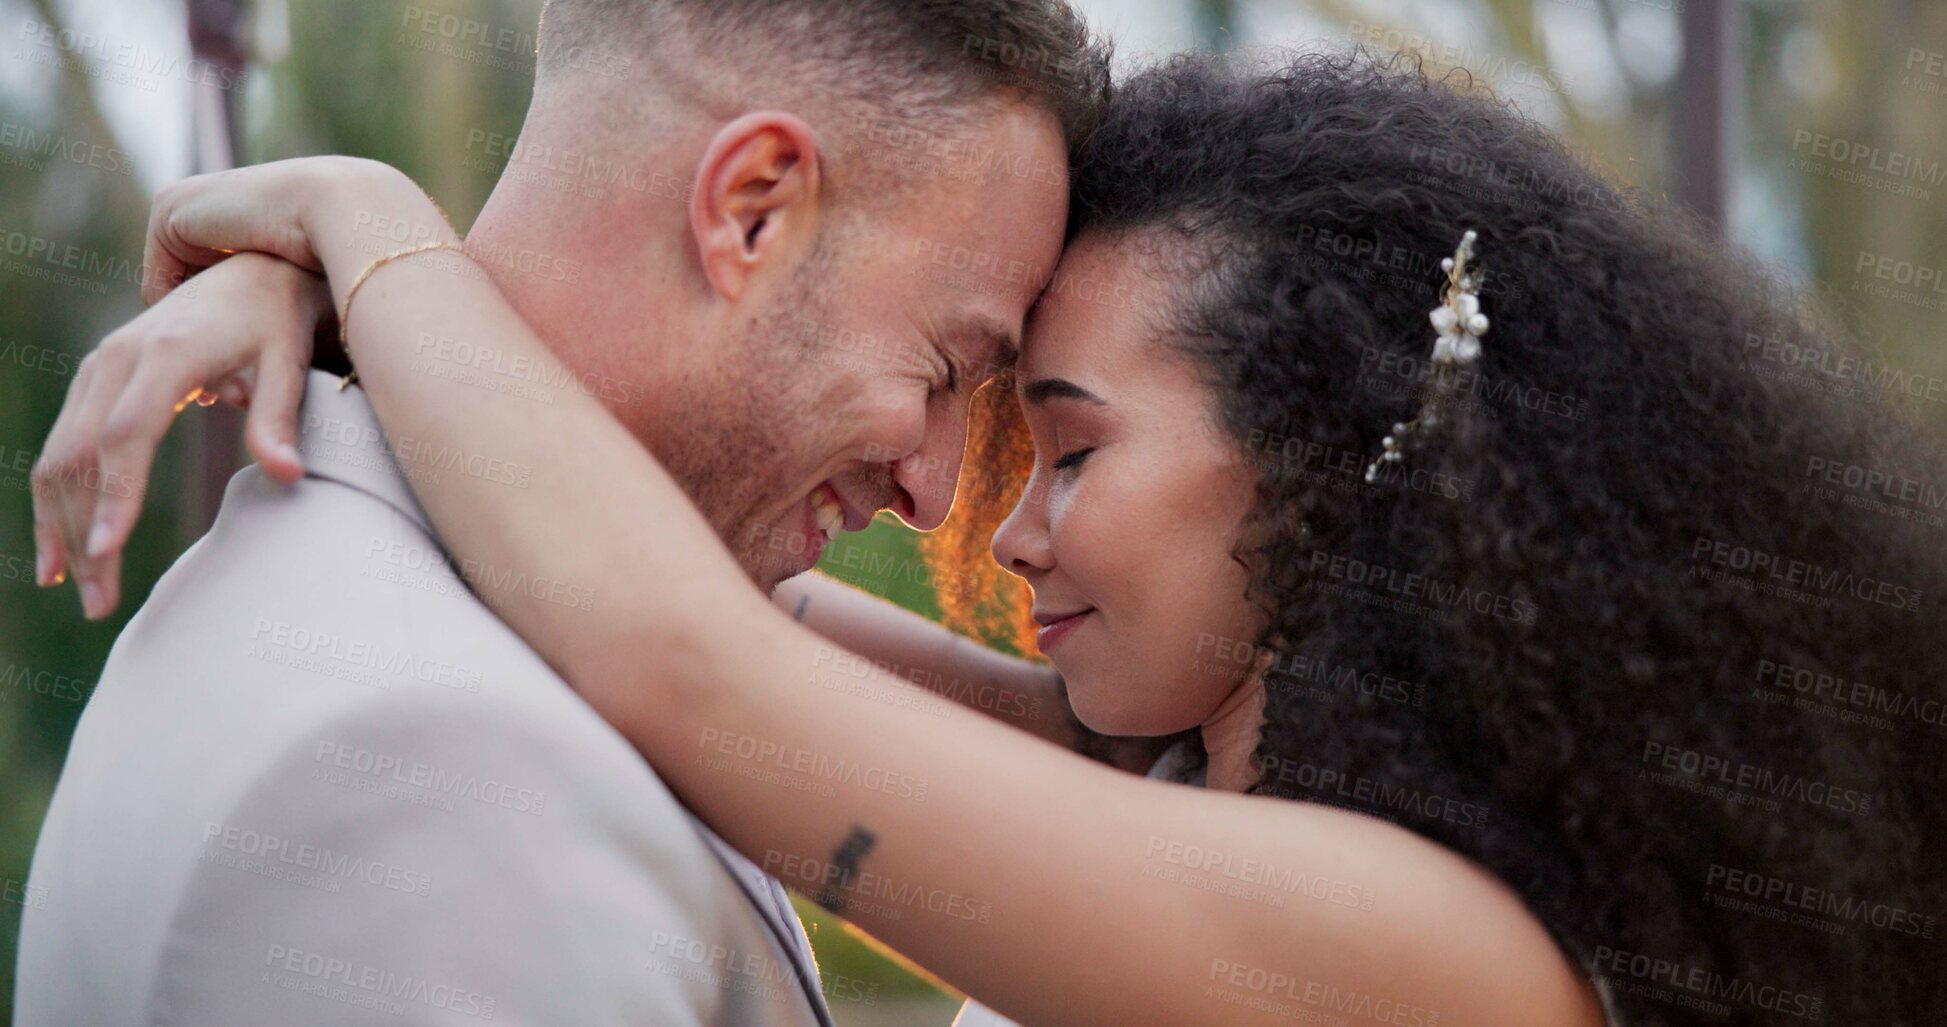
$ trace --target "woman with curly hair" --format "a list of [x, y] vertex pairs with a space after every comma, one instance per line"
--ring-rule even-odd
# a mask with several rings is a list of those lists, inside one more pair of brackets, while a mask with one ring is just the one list
[[[596, 613], [498, 598], [498, 611], [655, 764], [662, 776], [734, 846], [978, 998], [1022, 1022], [1446, 1024], [1917, 1023], [1942, 1007], [1931, 968], [1942, 892], [1938, 738], [1947, 656], [1935, 641], [1944, 564], [1922, 508], [1942, 477], [1938, 447], [1895, 404], [1842, 399], [1789, 376], [1779, 353], [1849, 353], [1839, 333], [1671, 214], [1600, 179], [1543, 130], [1459, 83], [1357, 55], [1304, 57], [1265, 70], [1179, 57], [1124, 82], [1072, 172], [1070, 247], [1032, 319], [1012, 391], [988, 390], [954, 523], [929, 542], [955, 618], [980, 625], [1015, 607], [998, 569], [1030, 585], [1043, 665], [971, 645], [828, 581], [793, 581], [765, 604], [662, 469], [581, 392], [493, 411], [408, 371], [407, 311], [436, 310], [503, 352], [547, 366], [553, 358], [479, 279], [413, 269], [414, 285], [365, 299], [351, 353], [387, 429], [434, 444], [460, 440], [535, 467], [533, 488], [480, 493], [461, 475], [414, 480], [421, 501], [462, 561], [533, 567], [586, 540], [632, 538], [577, 568], [605, 601]], [[1148, 772], [1146, 779], [1074, 757], [1048, 739]], [[992, 716], [960, 717], [914, 684]], [[559, 479], [579, 465], [610, 467], [597, 481]]]
[[[1225, 442], [1257, 469], [1251, 514], [1236, 553], [1264, 622], [1251, 638], [1169, 639], [1159, 651], [1134, 631], [1090, 652], [1078, 638], [1053, 654], [1083, 724], [1115, 734], [1157, 734], [1186, 726], [1154, 719], [1157, 689], [1262, 656], [1262, 716], [1249, 743], [1209, 752], [1212, 774], [1248, 790], [1380, 815], [1475, 861], [1515, 890], [1578, 967], [1602, 984], [1611, 1023], [1922, 1022], [1940, 999], [1927, 968], [1941, 911], [1940, 740], [1947, 668], [1938, 648], [1941, 542], [1923, 514], [1939, 510], [1940, 442], [1916, 425], [1899, 386], [1861, 401], [1832, 373], [1792, 382], [1785, 354], [1851, 355], [1843, 335], [1673, 215], [1598, 178], [1541, 128], [1401, 62], [1311, 56], [1264, 77], [1241, 77], [1204, 59], [1182, 58], [1127, 82], [1075, 167], [1067, 271], [1133, 248], [1196, 271], [1170, 279], [1162, 333], [1205, 382]], [[1426, 344], [1434, 260], [1470, 229], [1486, 267], [1479, 300], [1493, 315], [1479, 358], [1442, 379]], [[1034, 585], [1072, 591], [1090, 550], [1082, 515], [1053, 512], [1032, 486], [993, 542], [999, 561]], [[1121, 455], [1090, 453], [1086, 411], [1036, 406], [1026, 373], [1034, 447], [1106, 477]], [[1063, 303], [1059, 278], [1037, 324], [1034, 375], [1055, 351], [1114, 361], [1106, 329], [1046, 330]], [[945, 562], [963, 562], [1009, 497], [991, 486], [927, 544]], [[1373, 470], [1383, 431], [1437, 401], [1446, 410], [1429, 443]], [[984, 467], [1018, 459], [1015, 407], [987, 404]], [[1916, 485], [1894, 509], [1871, 510], [1862, 473]], [[1006, 602], [958, 603], [961, 624], [979, 628]], [[1107, 706], [1153, 711], [1137, 723], [1094, 713]], [[1213, 740], [1207, 720], [1183, 739], [1185, 753]]]

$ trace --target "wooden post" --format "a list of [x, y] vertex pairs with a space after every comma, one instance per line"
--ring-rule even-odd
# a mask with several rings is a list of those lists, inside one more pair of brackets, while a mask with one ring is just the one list
[[1728, 237], [1743, 146], [1744, 79], [1742, 13], [1739, 0], [1691, 0], [1679, 6], [1683, 41], [1683, 59], [1673, 88], [1671, 193], [1680, 203], [1712, 225], [1721, 237]]
[[[188, 36], [193, 55], [220, 74], [194, 77], [191, 85], [192, 173], [201, 174], [226, 170], [236, 165], [236, 135], [240, 121], [237, 110], [243, 69], [247, 61], [248, 12], [243, 0], [187, 0]], [[243, 412], [220, 404], [203, 410], [187, 410], [180, 419], [184, 471], [178, 496], [178, 529], [182, 549], [206, 532], [216, 517], [229, 478], [244, 463], [245, 451], [242, 442]], [[230, 89], [216, 83], [231, 82]]]

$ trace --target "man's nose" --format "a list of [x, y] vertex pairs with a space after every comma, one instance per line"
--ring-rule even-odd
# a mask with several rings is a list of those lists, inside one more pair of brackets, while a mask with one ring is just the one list
[[945, 521], [953, 503], [969, 429], [970, 406], [964, 396], [941, 394], [929, 397], [923, 407], [911, 408], [909, 412], [918, 416], [917, 422], [906, 422], [917, 429], [919, 446], [894, 460], [890, 466], [894, 486], [889, 508], [908, 525], [920, 531], [933, 531]]
[[944, 522], [953, 504], [969, 430], [970, 404], [963, 395], [942, 395], [931, 398], [925, 407], [916, 410], [919, 447], [895, 459], [890, 465], [894, 487], [889, 508], [907, 524], [920, 531], [933, 531]]
[[890, 508], [903, 522], [920, 531], [932, 531], [944, 523], [954, 499], [960, 469], [963, 441], [950, 447], [927, 445], [895, 462], [893, 466], [893, 489]]

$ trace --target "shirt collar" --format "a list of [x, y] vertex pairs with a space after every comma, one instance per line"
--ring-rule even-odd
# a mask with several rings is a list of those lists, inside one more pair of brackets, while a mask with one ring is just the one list
[[355, 385], [341, 389], [339, 376], [313, 369], [308, 375], [300, 416], [299, 450], [308, 477], [338, 482], [370, 494], [408, 517], [430, 536], [438, 538], [394, 454], [364, 391]]

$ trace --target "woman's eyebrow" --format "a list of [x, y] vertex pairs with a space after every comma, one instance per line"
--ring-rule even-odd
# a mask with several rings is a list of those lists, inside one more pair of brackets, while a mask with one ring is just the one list
[[1107, 405], [1105, 400], [1084, 388], [1068, 380], [1059, 378], [1039, 378], [1023, 387], [1022, 394], [1028, 404], [1039, 407], [1052, 399], [1075, 399], [1098, 405]]

